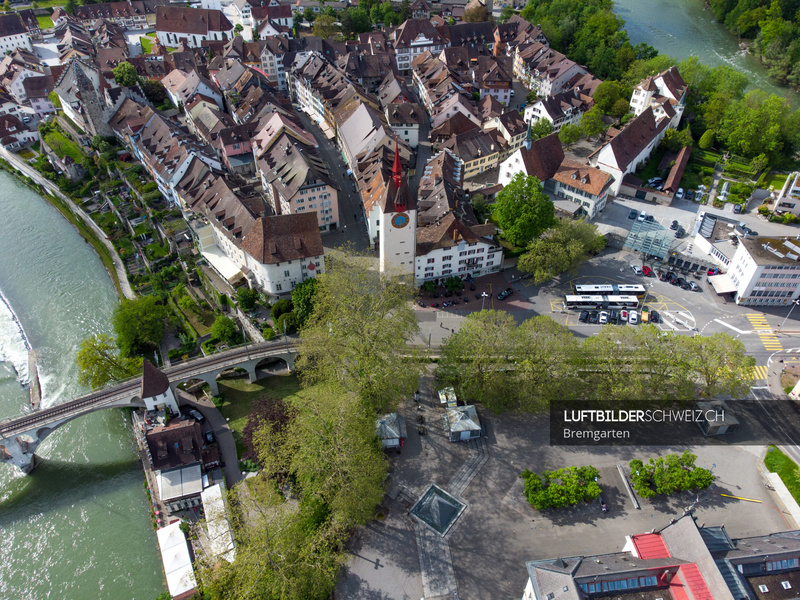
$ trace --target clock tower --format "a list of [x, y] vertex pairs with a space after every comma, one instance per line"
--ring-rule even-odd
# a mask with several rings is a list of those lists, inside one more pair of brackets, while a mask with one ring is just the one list
[[394, 161], [391, 177], [387, 183], [381, 203], [382, 215], [379, 225], [380, 272], [390, 270], [414, 277], [417, 216], [416, 200], [409, 190], [407, 182], [403, 175], [398, 146], [396, 142]]

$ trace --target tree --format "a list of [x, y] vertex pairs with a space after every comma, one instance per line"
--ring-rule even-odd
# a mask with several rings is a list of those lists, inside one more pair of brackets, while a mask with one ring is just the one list
[[724, 333], [716, 333], [711, 336], [696, 335], [690, 338], [685, 338], [684, 344], [686, 360], [694, 380], [699, 381], [700, 393], [704, 398], [720, 395], [742, 396], [748, 392], [753, 381], [752, 367], [755, 366], [755, 358], [747, 355], [742, 342]]
[[310, 24], [314, 22], [316, 14], [311, 6], [307, 6], [303, 13], [303, 19]]
[[399, 16], [401, 23], [411, 18], [412, 12], [410, 6], [410, 0], [402, 0], [400, 7]]
[[67, 1], [64, 7], [65, 12], [71, 15], [74, 15], [74, 12], [78, 5], [76, 0], [67, 0]]
[[37, 10], [39, 7], [38, 2], [37, 2], [34, 0], [31, 4], [31, 9], [33, 10]]
[[599, 85], [592, 96], [595, 105], [605, 114], [609, 114], [616, 102], [620, 99], [625, 99], [630, 97], [630, 91], [626, 95], [627, 90], [621, 82], [617, 81], [605, 81]]
[[555, 224], [554, 207], [547, 195], [543, 192], [541, 182], [535, 177], [527, 177], [519, 172], [497, 195], [493, 214], [503, 232], [503, 237], [516, 246], [522, 246]]
[[190, 311], [197, 312], [197, 305], [195, 301], [187, 294], [183, 294], [179, 299], [178, 304], [181, 309], [186, 312]]
[[719, 136], [733, 152], [749, 158], [762, 154], [773, 160], [793, 154], [797, 144], [797, 127], [800, 123], [800, 113], [790, 111], [787, 101], [780, 97], [757, 90], [752, 90], [743, 99], [732, 102], [726, 111], [722, 124], [718, 131]]
[[715, 138], [715, 134], [713, 130], [707, 129], [700, 138], [698, 145], [700, 149], [704, 150], [708, 150], [712, 149], [714, 144]]
[[212, 339], [225, 343], [232, 344], [234, 343], [238, 334], [238, 327], [235, 321], [232, 319], [223, 315], [219, 315], [215, 320], [211, 327], [210, 334]]
[[314, 35], [326, 39], [332, 38], [338, 36], [340, 32], [339, 26], [336, 23], [336, 18], [322, 14], [317, 17], [314, 21], [312, 31]]
[[165, 87], [158, 79], [141, 79], [140, 85], [148, 101], [157, 106], [163, 103], [167, 98], [167, 92]]
[[603, 249], [606, 241], [604, 236], [598, 234], [596, 225], [582, 220], [565, 220], [557, 222], [553, 228], [542, 234], [540, 238], [532, 241], [518, 262], [518, 268], [523, 272], [532, 274], [537, 285], [544, 283], [565, 272], [575, 273], [580, 265], [590, 257]]
[[470, 202], [475, 216], [478, 223], [484, 223], [491, 214], [491, 209], [484, 195], [479, 193], [471, 195]]
[[59, 109], [61, 108], [61, 104], [60, 99], [56, 92], [54, 91], [53, 91], [48, 94], [48, 98], [51, 102], [55, 108]]
[[348, 39], [354, 39], [360, 33], [367, 32], [372, 29], [372, 22], [369, 13], [362, 8], [347, 8], [340, 12], [339, 17], [341, 24], [341, 28], [343, 36]]
[[489, 20], [489, 14], [487, 8], [484, 4], [477, 3], [473, 6], [468, 8], [464, 11], [463, 20], [464, 22], [475, 23], [485, 22]]
[[238, 23], [234, 26], [234, 35], [237, 36], [241, 36], [241, 34], [243, 30], [244, 29], [242, 24]]
[[236, 293], [237, 301], [241, 309], [246, 312], [252, 311], [259, 299], [259, 292], [246, 286], [241, 286]]
[[102, 387], [109, 383], [125, 379], [141, 372], [141, 359], [123, 357], [117, 347], [114, 339], [110, 335], [102, 334], [96, 334], [82, 341], [75, 360], [79, 370], [78, 381], [81, 385], [94, 389]]
[[614, 117], [620, 119], [624, 116], [630, 112], [630, 104], [628, 98], [619, 98], [613, 105], [609, 114]]
[[370, 269], [362, 257], [345, 255], [328, 257], [325, 274], [319, 274], [312, 315], [300, 333], [300, 346], [296, 363], [302, 382], [307, 385], [334, 380], [346, 390], [350, 391], [377, 413], [391, 408], [418, 387], [421, 364], [413, 360], [415, 352], [407, 345], [419, 331], [412, 305], [416, 290], [406, 279], [391, 272], [378, 273]]
[[750, 166], [754, 175], [757, 174], [763, 170], [768, 166], [768, 159], [764, 154], [760, 154], [753, 158], [750, 163]]
[[539, 96], [537, 92], [533, 91], [529, 91], [526, 95], [526, 103], [531, 104], [535, 102], [539, 99]]
[[10, 0], [5, 0], [3, 4], [3, 8], [5, 12], [10, 12], [11, 10], [11, 5]]
[[692, 145], [693, 141], [689, 127], [688, 126], [680, 131], [673, 129], [667, 129], [661, 143], [669, 152], [678, 153], [683, 147]]
[[297, 326], [301, 329], [311, 316], [314, 307], [318, 283], [315, 278], [310, 278], [296, 286], [292, 291], [292, 303], [294, 307], [293, 311], [296, 318]]
[[548, 135], [552, 134], [554, 131], [554, 126], [552, 122], [546, 119], [538, 119], [531, 127], [531, 135], [533, 140], [539, 139]]
[[504, 23], [515, 14], [514, 9], [509, 5], [503, 7], [500, 14], [499, 19], [498, 19], [500, 23]]
[[116, 83], [123, 87], [132, 87], [138, 83], [139, 79], [136, 69], [132, 64], [126, 61], [122, 61], [113, 69], [113, 73]]
[[275, 328], [278, 334], [292, 334], [296, 332], [298, 328], [297, 318], [292, 311], [288, 313], [285, 313], [280, 316], [275, 323]]
[[602, 114], [598, 107], [594, 107], [582, 115], [580, 126], [583, 134], [588, 138], [604, 133], [606, 129], [606, 126], [602, 118]]
[[132, 357], [141, 355], [144, 351], [152, 350], [158, 347], [163, 336], [168, 309], [164, 306], [159, 304], [155, 296], [144, 296], [132, 300], [124, 299], [115, 308], [112, 318], [112, 323], [116, 336], [116, 342], [123, 357]]
[[293, 306], [291, 298], [285, 298], [274, 303], [271, 309], [271, 314], [273, 321], [277, 321], [280, 316], [293, 310]]
[[574, 143], [581, 139], [581, 129], [578, 125], [571, 123], [562, 126], [558, 135], [560, 142], [568, 148]]
[[277, 440], [296, 416], [297, 410], [282, 399], [265, 396], [261, 396], [252, 402], [242, 434], [242, 443], [247, 450], [243, 457], [244, 459], [255, 460], [258, 456], [258, 450], [253, 438], [255, 432], [264, 427], [269, 427], [271, 431], [265, 436], [261, 436], [261, 439], [271, 439], [268, 456], [273, 457], [282, 445], [282, 440]]

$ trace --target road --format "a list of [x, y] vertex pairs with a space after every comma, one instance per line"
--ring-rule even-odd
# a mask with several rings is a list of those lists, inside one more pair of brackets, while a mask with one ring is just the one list
[[65, 202], [76, 216], [85, 222], [94, 232], [97, 237], [106, 247], [110, 253], [122, 293], [128, 299], [134, 299], [136, 295], [130, 285], [124, 265], [112, 243], [100, 227], [79, 207], [67, 196], [61, 192], [57, 185], [47, 179], [18, 156], [1, 147], [0, 154], [21, 172], [28, 176], [45, 189]]

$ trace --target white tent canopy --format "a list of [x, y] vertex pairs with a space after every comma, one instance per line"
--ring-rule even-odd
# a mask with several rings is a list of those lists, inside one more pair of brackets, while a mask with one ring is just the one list
[[180, 529], [180, 520], [157, 531], [157, 536], [160, 548], [170, 594], [175, 597], [193, 590], [197, 587], [187, 542], [184, 534]]

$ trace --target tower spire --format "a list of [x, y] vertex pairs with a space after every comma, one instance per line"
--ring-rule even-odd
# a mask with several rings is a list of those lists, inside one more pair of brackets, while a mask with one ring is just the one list
[[525, 142], [525, 149], [530, 150], [532, 143], [532, 119], [528, 121], [528, 127]]
[[392, 173], [392, 178], [396, 189], [400, 188], [402, 181], [402, 171], [399, 153], [399, 144], [396, 139], [396, 146], [395, 155]]

